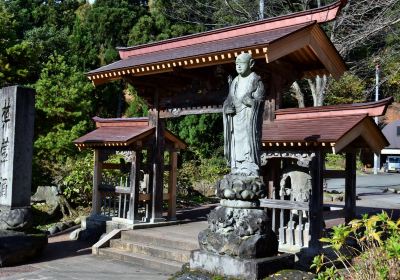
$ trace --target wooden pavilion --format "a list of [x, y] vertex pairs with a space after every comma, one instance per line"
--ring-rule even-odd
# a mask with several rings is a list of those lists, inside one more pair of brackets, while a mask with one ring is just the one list
[[[133, 225], [144, 222], [152, 222], [154, 205], [154, 194], [155, 184], [153, 180], [154, 164], [153, 148], [156, 128], [149, 123], [149, 118], [125, 118], [105, 119], [94, 117], [96, 125], [95, 130], [75, 140], [74, 143], [79, 149], [90, 148], [94, 150], [95, 157], [92, 202], [92, 216], [100, 216], [112, 218], [116, 224]], [[176, 189], [177, 167], [177, 153], [182, 149], [186, 149], [186, 144], [168, 130], [163, 130], [164, 145], [163, 150], [169, 154], [169, 163], [164, 165], [163, 169], [168, 172], [168, 193], [162, 192], [161, 201], [168, 201], [168, 220], [176, 220]], [[127, 175], [125, 179], [111, 182], [105, 181], [102, 175], [103, 171], [118, 169]], [[118, 152], [122, 153], [127, 159], [122, 158], [119, 163], [111, 163], [107, 162], [110, 156]], [[140, 217], [139, 213], [139, 204], [143, 207], [144, 211]]]
[[135, 87], [139, 95], [146, 100], [151, 109], [149, 119], [150, 124], [155, 127], [155, 138], [154, 153], [156, 162], [153, 174], [153, 188], [152, 221], [162, 218], [163, 155], [164, 139], [164, 119], [183, 115], [221, 112], [223, 102], [228, 92], [227, 76], [235, 73], [234, 66], [235, 56], [243, 52], [250, 52], [256, 61], [255, 71], [262, 77], [268, 94], [265, 104], [264, 120], [273, 122], [275, 110], [281, 108], [282, 92], [296, 80], [305, 77], [326, 74], [339, 78], [346, 69], [344, 62], [319, 24], [335, 19], [345, 1], [339, 1], [331, 5], [316, 9], [215, 30], [127, 48], [119, 48], [120, 60], [87, 73], [88, 77], [95, 86], [115, 80], [123, 80]]
[[[325, 7], [210, 31], [132, 47], [119, 48], [120, 60], [87, 73], [88, 77], [95, 86], [116, 80], [123, 80], [136, 88], [139, 95], [145, 99], [150, 107], [149, 124], [155, 128], [154, 133], [155, 143], [153, 151], [154, 157], [153, 183], [151, 221], [157, 221], [162, 217], [163, 161], [164, 149], [166, 140], [165, 136], [164, 119], [191, 114], [220, 113], [228, 91], [227, 76], [235, 74], [234, 63], [236, 56], [243, 52], [251, 53], [256, 62], [254, 70], [262, 79], [267, 89], [267, 97], [265, 101], [263, 139], [264, 147], [275, 146], [288, 148], [298, 143], [315, 154], [313, 158], [313, 196], [311, 204], [312, 218], [319, 220], [311, 225], [311, 230], [316, 232], [313, 243], [317, 244], [322, 228], [320, 215], [323, 171], [322, 164], [323, 152], [333, 147], [338, 151], [361, 139], [371, 148], [382, 145], [382, 138], [376, 138], [378, 144], [370, 145], [369, 136], [377, 135], [376, 131], [366, 136], [365, 131], [371, 128], [376, 129], [368, 119], [352, 117], [353, 125], [341, 134], [335, 134], [333, 138], [323, 138], [320, 131], [301, 139], [283, 139], [268, 138], [277, 135], [276, 129], [292, 129], [291, 125], [304, 126], [304, 131], [314, 127], [306, 126], [310, 123], [305, 117], [317, 113], [311, 109], [298, 109], [282, 110], [282, 93], [297, 79], [319, 75], [331, 75], [337, 79], [347, 70], [344, 62], [319, 24], [335, 19], [346, 1], [342, 0]], [[322, 117], [320, 125], [326, 125], [331, 119], [332, 111], [343, 112], [347, 109], [319, 109], [317, 119]], [[269, 181], [273, 190], [278, 168], [272, 168], [273, 174]], [[354, 172], [354, 153], [349, 153], [349, 168]], [[289, 116], [304, 117], [301, 122], [297, 122]], [[342, 113], [335, 114], [339, 118]], [[346, 134], [346, 138], [340, 138]]]
[[[376, 102], [294, 109], [282, 109], [275, 112], [276, 118], [274, 122], [265, 122], [263, 126], [262, 141], [263, 151], [262, 158], [264, 165], [265, 180], [269, 187], [269, 199], [263, 199], [261, 205], [266, 208], [272, 209], [273, 227], [279, 236], [280, 250], [292, 251], [298, 251], [306, 247], [317, 251], [320, 247], [319, 239], [323, 236], [323, 180], [330, 178], [345, 178], [345, 201], [344, 210], [342, 214], [347, 222], [355, 217], [356, 203], [356, 152], [362, 148], [377, 153], [389, 143], [372, 118], [384, 115], [393, 98], [392, 97]], [[309, 200], [303, 201], [296, 200], [284, 201], [285, 197], [282, 193], [280, 181], [285, 167], [291, 164], [289, 171], [302, 171], [310, 175], [310, 189], [301, 191], [309, 192], [310, 196]], [[345, 153], [345, 170], [326, 170], [324, 165], [326, 153]], [[296, 222], [293, 212], [297, 212], [305, 215], [298, 215]], [[307, 217], [306, 222], [301, 218]]]

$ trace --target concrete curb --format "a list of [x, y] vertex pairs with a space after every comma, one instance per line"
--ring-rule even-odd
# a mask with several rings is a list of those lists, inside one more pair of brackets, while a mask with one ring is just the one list
[[121, 232], [129, 229], [115, 229], [105, 235], [97, 242], [92, 246], [92, 254], [95, 255], [99, 255], [99, 250], [100, 248], [109, 247], [110, 245], [110, 240], [120, 238], [121, 236]]

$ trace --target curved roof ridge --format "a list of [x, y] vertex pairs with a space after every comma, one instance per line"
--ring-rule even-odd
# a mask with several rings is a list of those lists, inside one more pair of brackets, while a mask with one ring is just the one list
[[275, 112], [277, 120], [284, 119], [300, 119], [322, 117], [331, 116], [329, 117], [344, 115], [364, 114], [368, 114], [368, 116], [379, 116], [384, 115], [386, 111], [388, 106], [393, 102], [393, 97], [390, 97], [377, 101], [361, 103], [346, 104], [314, 107], [300, 108], [296, 108], [280, 109]]

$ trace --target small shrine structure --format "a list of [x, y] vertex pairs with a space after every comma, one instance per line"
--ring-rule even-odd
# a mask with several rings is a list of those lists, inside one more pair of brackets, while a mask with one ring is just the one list
[[[316, 252], [321, 246], [319, 240], [323, 235], [323, 203], [324, 179], [335, 178], [345, 178], [345, 186], [344, 209], [341, 213], [347, 223], [355, 217], [356, 203], [356, 152], [362, 148], [376, 153], [388, 145], [388, 141], [374, 121], [372, 117], [383, 116], [394, 98], [390, 97], [377, 102], [362, 103], [295, 109], [282, 109], [275, 112], [276, 118], [274, 122], [267, 122], [263, 123], [262, 142], [263, 150], [262, 159], [264, 166], [265, 181], [268, 182], [268, 199], [261, 199], [261, 206], [271, 210], [273, 229], [279, 236], [279, 247], [281, 251], [298, 252], [302, 249], [306, 248]], [[324, 163], [327, 153], [340, 153], [345, 154], [345, 170], [326, 170]]]
[[[186, 143], [164, 128], [162, 136], [164, 140], [163, 151], [168, 154], [169, 162], [161, 167], [163, 171], [168, 172], [168, 192], [164, 193], [163, 188], [158, 189], [156, 185], [157, 180], [155, 172], [155, 159], [153, 150], [156, 128], [149, 124], [149, 118], [125, 118], [105, 119], [94, 117], [97, 129], [73, 141], [75, 145], [80, 149], [90, 148], [94, 150], [94, 171], [91, 220], [101, 216], [106, 219], [112, 219], [116, 226], [121, 223], [125, 227], [131, 227], [144, 222], [157, 222], [154, 217], [155, 210], [158, 206], [159, 201], [168, 201], [168, 220], [176, 220], [176, 189], [177, 167], [177, 153], [182, 149], [186, 149]], [[109, 182], [101, 175], [108, 170], [120, 170], [122, 174], [126, 174], [122, 180]], [[107, 162], [110, 156], [118, 153], [123, 156], [118, 163]], [[139, 205], [145, 210], [139, 213]]]

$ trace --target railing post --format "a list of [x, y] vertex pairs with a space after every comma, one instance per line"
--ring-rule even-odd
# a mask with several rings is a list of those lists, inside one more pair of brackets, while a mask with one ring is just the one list
[[133, 221], [134, 224], [136, 219], [138, 219], [138, 215], [139, 193], [139, 177], [140, 167], [141, 157], [141, 153], [140, 151], [136, 151], [135, 153], [134, 151], [134, 157], [132, 161], [130, 176], [129, 181], [130, 179], [130, 191], [129, 208], [128, 219]]

